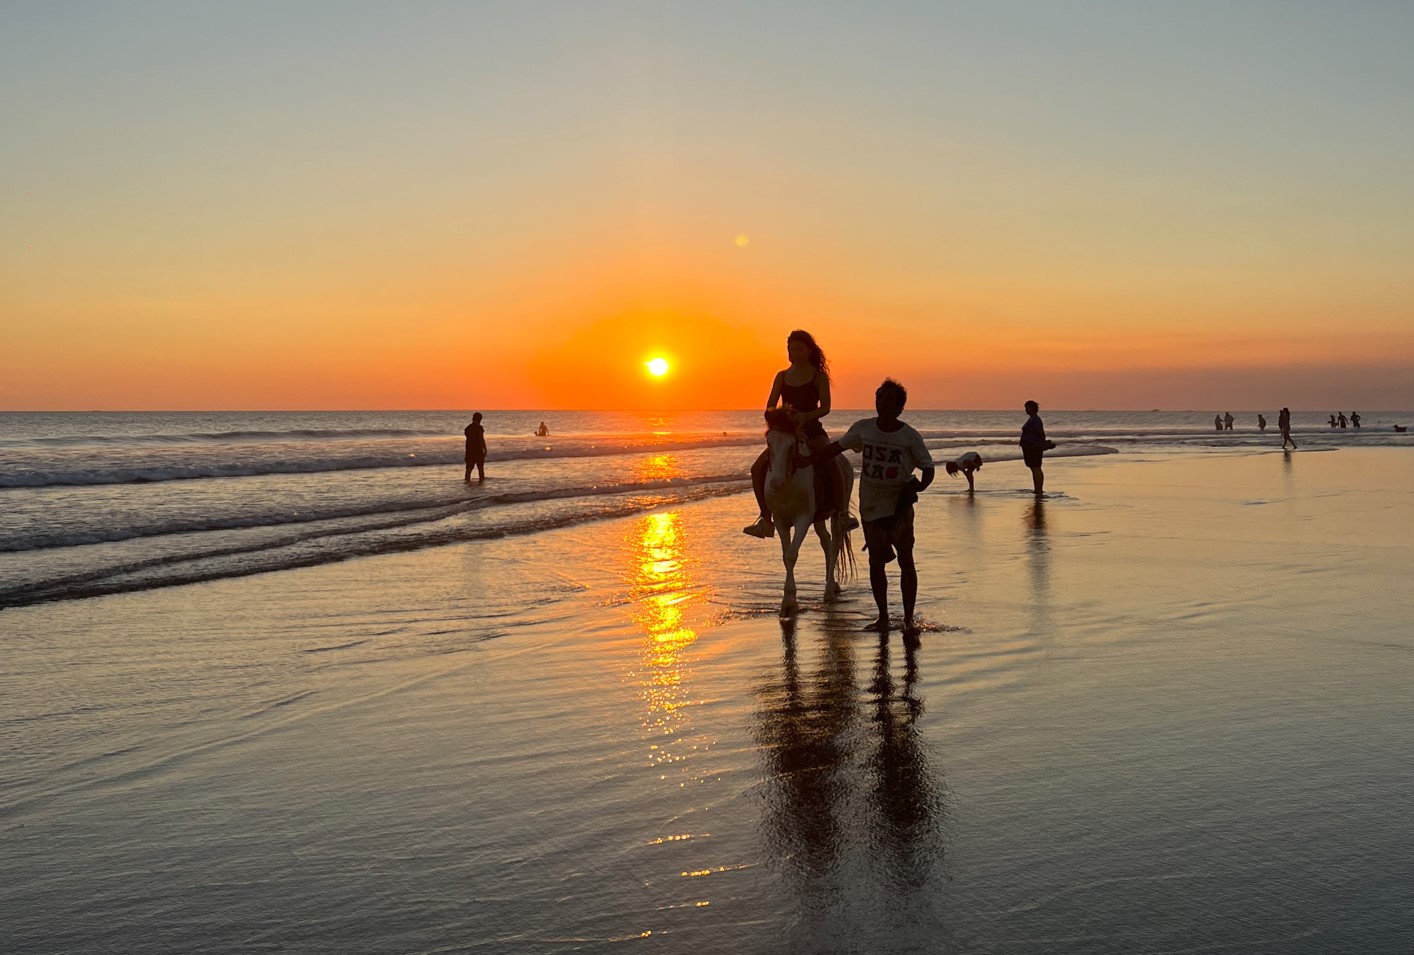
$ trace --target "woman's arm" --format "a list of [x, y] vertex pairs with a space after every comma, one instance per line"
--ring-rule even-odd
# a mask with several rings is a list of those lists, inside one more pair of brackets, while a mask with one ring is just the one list
[[779, 371], [774, 379], [769, 397], [764, 410], [770, 411], [774, 410], [779, 402], [784, 371]]

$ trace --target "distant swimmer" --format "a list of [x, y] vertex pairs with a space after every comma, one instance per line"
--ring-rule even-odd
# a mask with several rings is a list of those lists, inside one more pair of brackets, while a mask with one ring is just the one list
[[1283, 439], [1282, 449], [1286, 451], [1287, 443], [1291, 445], [1292, 449], [1296, 449], [1297, 445], [1290, 433], [1291, 423], [1291, 414], [1288, 407], [1283, 407], [1279, 413], [1278, 422], [1278, 426]]
[[481, 423], [483, 415], [478, 412], [473, 415], [472, 421], [464, 430], [466, 439], [464, 483], [471, 484], [471, 472], [474, 467], [479, 473], [479, 481], [485, 482], [484, 466], [487, 450], [484, 429]]
[[539, 437], [547, 437], [550, 433], [545, 421], [541, 421], [534, 434]]
[[1343, 412], [1338, 414], [1337, 419], [1339, 424], [1339, 428], [1346, 429], [1348, 424], [1345, 414]]
[[1023, 426], [1019, 443], [1023, 451], [1024, 463], [1032, 471], [1034, 492], [1038, 497], [1044, 493], [1044, 474], [1042, 469], [1044, 452], [1056, 448], [1056, 443], [1046, 438], [1043, 422], [1038, 413], [1039, 404], [1033, 400], [1025, 402], [1024, 409], [1029, 417]]
[[945, 463], [945, 470], [949, 476], [955, 476], [961, 473], [967, 480], [969, 492], [973, 492], [975, 488], [973, 475], [975, 471], [980, 470], [985, 462], [977, 451], [968, 451], [955, 459]]
[[1226, 430], [1229, 431], [1233, 430], [1234, 417], [1228, 412], [1223, 415], [1223, 422]]
[[1219, 432], [1223, 431], [1223, 421], [1221, 415], [1215, 415], [1214, 422], [1215, 426], [1215, 430]]
[[1329, 416], [1329, 427], [1333, 429], [1337, 427], [1337, 423], [1336, 416], [1333, 414]]
[[1259, 430], [1264, 432], [1267, 426], [1267, 421], [1263, 415], [1259, 413], [1257, 417]]
[[1351, 423], [1355, 429], [1359, 429], [1361, 426], [1361, 416], [1356, 412], [1352, 412], [1350, 418]]

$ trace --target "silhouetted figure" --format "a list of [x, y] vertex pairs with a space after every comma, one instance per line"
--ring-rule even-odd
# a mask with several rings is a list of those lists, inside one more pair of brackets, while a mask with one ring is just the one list
[[541, 421], [535, 433], [536, 436], [541, 437], [547, 437], [550, 433], [545, 421]]
[[481, 424], [483, 415], [478, 412], [473, 415], [472, 421], [464, 430], [466, 440], [465, 463], [466, 467], [464, 479], [464, 483], [471, 484], [471, 473], [473, 468], [477, 469], [479, 476], [479, 481], [485, 482], [484, 466], [487, 450], [483, 426]]
[[948, 475], [955, 476], [960, 473], [966, 478], [970, 493], [975, 491], [974, 479], [973, 475], [975, 471], [980, 470], [985, 462], [977, 451], [969, 451], [955, 459], [946, 463], [945, 468]]
[[1234, 417], [1229, 412], [1224, 414], [1223, 419], [1225, 430], [1229, 431], [1233, 430]]
[[1393, 426], [1395, 433], [1407, 433], [1407, 426], [1395, 425]]
[[1282, 449], [1286, 450], [1288, 442], [1292, 449], [1297, 449], [1297, 444], [1291, 436], [1291, 414], [1288, 407], [1283, 407], [1279, 413], [1278, 422], [1279, 430], [1283, 439], [1282, 445]]
[[[808, 332], [796, 328], [788, 335], [787, 352], [790, 365], [775, 376], [766, 407], [769, 412], [779, 405], [790, 413], [813, 452], [829, 446], [830, 440], [820, 420], [831, 412], [830, 377], [828, 363], [823, 351]], [[774, 537], [775, 530], [765, 499], [764, 483], [769, 461], [769, 451], [763, 450], [751, 468], [753, 489], [759, 509], [758, 520], [742, 529], [745, 534], [762, 538]], [[845, 515], [848, 528], [853, 529], [859, 525], [848, 513], [848, 501], [844, 499], [844, 480], [838, 464], [827, 470], [833, 499]]]
[[1348, 424], [1347, 418], [1344, 413], [1339, 413], [1337, 418], [1340, 429], [1346, 429]]
[[1263, 415], [1259, 413], [1257, 417], [1259, 430], [1260, 431], [1264, 432], [1267, 426], [1267, 421]]
[[1350, 418], [1350, 422], [1355, 429], [1359, 429], [1361, 426], [1361, 418], [1358, 412], [1352, 412]]
[[1221, 415], [1215, 415], [1214, 422], [1215, 430], [1219, 432], [1223, 431], [1223, 423]]
[[[857, 421], [841, 439], [809, 457], [812, 464], [831, 459], [846, 449], [860, 451], [863, 459], [859, 475], [860, 513], [869, 560], [871, 588], [879, 615], [871, 626], [887, 632], [889, 626], [886, 565], [897, 557], [900, 564], [905, 638], [918, 635], [914, 619], [918, 580], [913, 558], [914, 532], [914, 502], [935, 478], [935, 466], [919, 432], [899, 419], [907, 400], [906, 387], [892, 379], [885, 379], [875, 393], [876, 418]], [[914, 469], [920, 471], [921, 481], [912, 477]]]
[[[1035, 495], [1040, 496], [1044, 490], [1043, 455], [1045, 451], [1055, 448], [1055, 442], [1046, 439], [1043, 423], [1039, 416], [1039, 404], [1033, 400], [1025, 402], [1024, 409], [1029, 417], [1023, 426], [1019, 443], [1023, 451], [1024, 463], [1032, 472]], [[1222, 421], [1215, 419], [1220, 431]]]
[[1337, 427], [1337, 423], [1336, 416], [1333, 414], [1329, 416], [1329, 424], [1330, 428], [1334, 429]]

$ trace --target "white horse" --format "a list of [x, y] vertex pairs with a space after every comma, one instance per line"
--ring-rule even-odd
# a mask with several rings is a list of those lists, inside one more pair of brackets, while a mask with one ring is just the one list
[[839, 466], [844, 477], [844, 508], [827, 519], [816, 520], [817, 501], [813, 466], [797, 466], [798, 458], [809, 454], [809, 450], [787, 412], [777, 410], [766, 413], [769, 465], [765, 482], [765, 500], [780, 538], [786, 577], [781, 612], [784, 617], [797, 609], [794, 569], [805, 534], [813, 523], [825, 555], [825, 600], [835, 599], [854, 570], [854, 558], [847, 528], [848, 504], [854, 481], [853, 467], [843, 457], [822, 466]]

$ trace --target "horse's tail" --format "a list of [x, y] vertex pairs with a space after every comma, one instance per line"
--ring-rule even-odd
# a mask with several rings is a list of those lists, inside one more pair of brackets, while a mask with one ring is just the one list
[[844, 510], [844, 516], [839, 521], [838, 525], [840, 529], [838, 536], [839, 540], [835, 571], [836, 583], [841, 586], [850, 583], [857, 578], [857, 561], [852, 545], [851, 535], [849, 531], [844, 529], [847, 525], [849, 510], [847, 505]]

